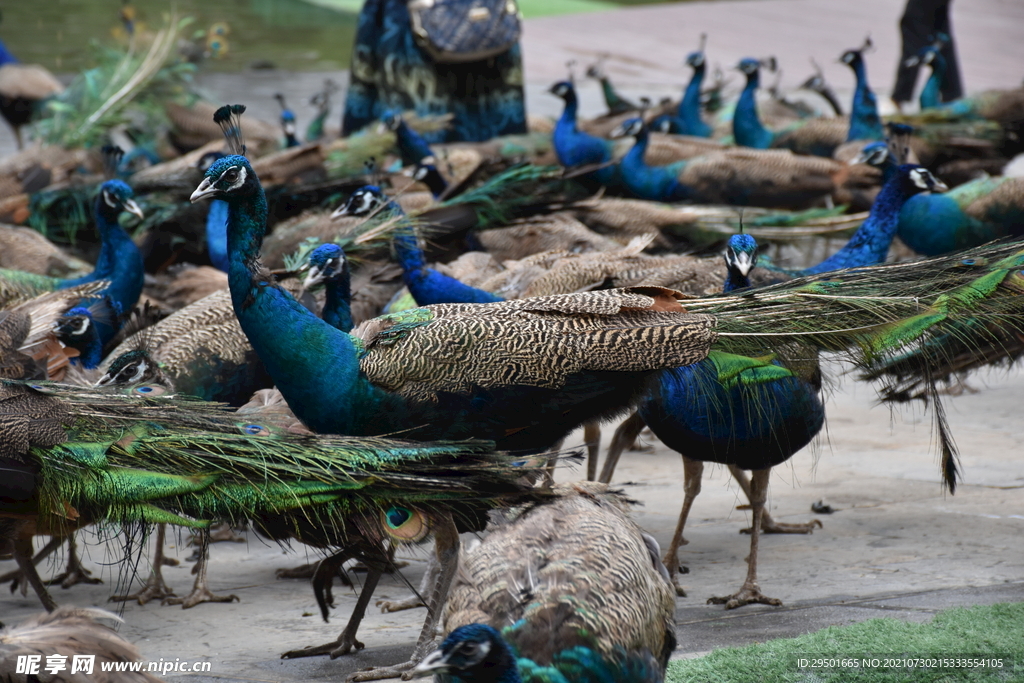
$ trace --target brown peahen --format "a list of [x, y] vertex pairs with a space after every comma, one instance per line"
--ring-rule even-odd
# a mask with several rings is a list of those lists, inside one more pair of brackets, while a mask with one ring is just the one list
[[416, 675], [436, 675], [451, 682], [490, 681], [505, 683], [556, 681], [603, 681], [607, 683], [635, 683], [661, 681], [670, 655], [676, 646], [673, 592], [659, 557], [658, 544], [628, 516], [630, 500], [602, 485], [590, 483], [557, 487], [554, 500], [514, 512], [496, 524], [479, 546], [462, 554], [458, 578], [453, 584], [445, 612], [444, 629], [449, 633], [439, 649], [425, 658], [415, 669]]

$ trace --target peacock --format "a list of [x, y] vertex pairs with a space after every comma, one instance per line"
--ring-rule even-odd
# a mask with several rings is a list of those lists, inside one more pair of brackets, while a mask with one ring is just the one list
[[[932, 256], [974, 247], [999, 238], [1020, 236], [1024, 231], [1024, 180], [1012, 177], [994, 177], [984, 176], [963, 184], [944, 194], [921, 193], [907, 199], [900, 211], [897, 234], [906, 245], [920, 254]], [[857, 161], [877, 167], [886, 179], [892, 175], [907, 156], [908, 142], [912, 128], [895, 123], [889, 144], [876, 143], [865, 147]]]
[[283, 94], [279, 93], [274, 95], [281, 109], [280, 122], [285, 136], [284, 147], [289, 148], [298, 146], [300, 143], [296, 135], [297, 131], [297, 121], [294, 112], [288, 108]]
[[711, 153], [663, 166], [650, 166], [645, 159], [649, 138], [648, 128], [641, 118], [633, 118], [624, 122], [612, 135], [617, 137], [630, 136], [635, 137], [635, 144], [619, 162], [621, 182], [634, 197], [659, 202], [686, 201], [706, 203], [765, 206], [805, 206], [830, 195], [846, 172], [844, 165], [834, 161], [795, 155], [783, 150], [757, 151], [734, 149]]
[[851, 110], [847, 142], [859, 140], [881, 140], [885, 138], [885, 132], [878, 111], [877, 100], [868, 83], [866, 67], [863, 54], [873, 46], [869, 36], [860, 48], [848, 50], [841, 55], [840, 61], [850, 67], [854, 72], [856, 83]]
[[[227, 211], [227, 204], [221, 201], [211, 201], [206, 220], [206, 235], [207, 251], [212, 265], [219, 270], [226, 272], [228, 263], [227, 256], [227, 237], [226, 233]], [[214, 151], [203, 154], [196, 163], [195, 167], [202, 172], [206, 171], [213, 162], [225, 156], [222, 152]]]
[[590, 482], [557, 487], [557, 498], [524, 509], [495, 526], [479, 546], [463, 555], [446, 609], [445, 628], [449, 633], [438, 650], [427, 656], [414, 670], [414, 676], [436, 675], [435, 680], [453, 683], [533, 683], [575, 681], [582, 683], [647, 683], [662, 682], [669, 657], [676, 644], [673, 593], [660, 560], [657, 542], [630, 519], [627, 511], [630, 501], [620, 493]]
[[23, 149], [22, 127], [29, 123], [43, 102], [64, 91], [64, 85], [42, 66], [21, 64], [0, 40], [0, 113], [11, 127], [14, 132], [18, 149]]
[[[295, 415], [317, 433], [362, 436], [398, 433], [417, 440], [484, 438], [506, 451], [541, 453], [582, 423], [616, 414], [636, 403], [657, 370], [700, 362], [717, 341], [725, 352], [762, 356], [765, 342], [781, 348], [805, 339], [816, 348], [865, 354], [864, 338], [873, 329], [920, 314], [938, 294], [934, 284], [926, 302], [892, 290], [859, 296], [802, 296], [799, 288], [815, 286], [799, 279], [769, 300], [748, 294], [730, 299], [686, 300], [683, 308], [675, 291], [654, 287], [635, 287], [485, 304], [453, 304], [422, 307], [369, 320], [347, 335], [315, 317], [278, 286], [259, 262], [259, 250], [266, 228], [266, 198], [236, 132], [244, 106], [223, 106], [215, 117], [229, 135], [233, 153], [212, 165], [190, 199], [221, 198], [229, 203], [229, 280], [233, 306], [241, 327]], [[423, 658], [432, 635], [430, 615], [409, 663], [359, 675], [367, 680], [404, 671]], [[454, 571], [452, 553], [444, 552], [436, 592], [443, 598], [445, 581]], [[971, 316], [1004, 303], [1003, 290], [992, 290], [991, 297], [975, 303]], [[912, 336], [935, 334], [954, 319], [941, 317]], [[813, 329], [808, 328], [807, 307], [812, 309]], [[833, 285], [819, 285], [826, 293]]]
[[[0, 382], [0, 437], [12, 447], [4, 454], [6, 477], [0, 487], [0, 517], [30, 520], [35, 532], [63, 536], [91, 522], [127, 525], [166, 523], [205, 530], [212, 522], [249, 523], [270, 538], [292, 537], [324, 547], [344, 548], [350, 535], [365, 543], [418, 540], [431, 530], [436, 520], [467, 515], [466, 524], [476, 526], [482, 510], [536, 498], [529, 486], [530, 465], [495, 452], [488, 442], [422, 443], [296, 434], [265, 421], [227, 411], [223, 405], [157, 391], [140, 393], [138, 385], [112, 390], [7, 381]], [[15, 558], [41, 596], [45, 594], [31, 561], [25, 528], [15, 540]]]
[[[0, 668], [7, 683], [29, 683], [33, 681], [92, 681], [96, 683], [162, 683], [160, 679], [146, 672], [144, 668], [138, 671], [122, 668], [127, 663], [141, 663], [141, 656], [137, 648], [117, 634], [116, 630], [104, 624], [99, 620], [123, 621], [116, 615], [99, 609], [65, 606], [29, 619], [17, 625], [5, 628], [0, 625]], [[51, 675], [47, 670], [50, 658], [58, 655], [63, 658], [58, 660], [65, 668]], [[38, 673], [26, 671], [22, 657], [36, 657]], [[79, 661], [79, 657], [87, 658], [85, 662]]]
[[586, 72], [587, 77], [598, 80], [601, 86], [602, 92], [608, 110], [607, 115], [615, 116], [639, 110], [638, 106], [620, 95], [616, 90], [603, 69], [603, 63], [608, 56], [604, 55], [598, 62], [590, 66]]
[[330, 112], [331, 102], [331, 97], [338, 89], [337, 83], [330, 79], [326, 79], [322, 90], [314, 95], [311, 99], [310, 104], [317, 108], [317, 114], [310, 122], [306, 129], [305, 138], [306, 142], [315, 142], [320, 140], [325, 136], [324, 124]]
[[354, 327], [351, 309], [351, 276], [349, 266], [342, 248], [335, 244], [329, 243], [318, 246], [309, 256], [302, 269], [307, 272], [302, 285], [303, 289], [309, 289], [321, 284], [325, 285], [325, 301], [321, 314], [322, 319], [334, 328], [347, 333]]
[[[142, 211], [133, 199], [132, 189], [123, 181], [114, 179], [104, 182], [100, 187], [94, 203], [94, 214], [101, 241], [101, 248], [93, 272], [81, 277], [72, 279], [56, 279], [20, 271], [0, 269], [0, 307], [6, 307], [21, 292], [40, 292], [71, 287], [100, 280], [109, 281], [108, 287], [97, 294], [108, 299], [114, 310], [115, 317], [126, 314], [134, 307], [141, 294], [144, 274], [142, 256], [131, 238], [118, 222], [119, 215], [125, 211], [142, 218]], [[112, 339], [116, 331], [116, 320], [97, 321], [101, 339], [104, 344]], [[110, 150], [110, 157], [117, 157], [116, 151]]]
[[[396, 229], [391, 245], [403, 270], [403, 279], [418, 306], [442, 303], [493, 303], [504, 299], [488, 292], [468, 286], [449, 276], [427, 267], [423, 251], [419, 244], [415, 229], [411, 225]], [[336, 211], [336, 215], [365, 217], [378, 212], [385, 206], [391, 215], [402, 215], [401, 209], [376, 186], [365, 186], [352, 194], [345, 204]]]
[[549, 91], [564, 101], [565, 105], [562, 113], [556, 124], [552, 138], [552, 142], [560, 163], [567, 168], [574, 169], [579, 167], [592, 168], [588, 175], [601, 184], [607, 186], [615, 186], [619, 179], [617, 168], [612, 162], [613, 148], [610, 142], [579, 130], [577, 122], [578, 102], [574, 84], [570, 81], [562, 81], [554, 84]]
[[837, 147], [847, 139], [848, 123], [840, 119], [815, 118], [799, 121], [778, 131], [766, 130], [759, 117], [756, 99], [756, 94], [760, 84], [761, 61], [753, 58], [744, 58], [736, 67], [746, 75], [746, 84], [737, 103], [733, 119], [733, 132], [736, 145], [759, 149], [780, 148], [789, 149], [795, 152], [830, 158]]
[[815, 69], [815, 73], [800, 85], [799, 89], [809, 90], [816, 93], [826, 100], [836, 116], [841, 117], [845, 115], [842, 107], [835, 92], [825, 79], [824, 74], [817, 62], [812, 59], [812, 65]]
[[[764, 510], [771, 468], [789, 459], [815, 437], [823, 426], [825, 414], [820, 397], [821, 379], [817, 361], [801, 359], [783, 366], [771, 355], [756, 358], [713, 350], [703, 362], [661, 372], [651, 392], [644, 398], [636, 414], [627, 419], [615, 433], [600, 481], [609, 482], [623, 449], [634, 442], [645, 425], [666, 445], [683, 456], [685, 497], [674, 535], [664, 561], [678, 593], [686, 595], [677, 582], [679, 547], [687, 543], [682, 534], [693, 502], [700, 491], [704, 462], [726, 464], [749, 498], [752, 510], [751, 543], [747, 577], [737, 594], [711, 600], [729, 609], [752, 603], [782, 605], [781, 601], [761, 594], [757, 578], [758, 534], [763, 533], [811, 533], [817, 521], [805, 524], [777, 524]], [[723, 289], [726, 294], [750, 288], [749, 274], [756, 267], [758, 244], [750, 235], [740, 234], [731, 237], [725, 253], [727, 275]], [[753, 470], [749, 481], [743, 470]]]
[[381, 121], [384, 127], [395, 134], [403, 165], [408, 166], [414, 166], [428, 157], [433, 157], [434, 154], [429, 145], [422, 135], [407, 124], [399, 112], [387, 111], [381, 117]]
[[701, 118], [701, 88], [704, 80], [706, 69], [706, 58], [704, 50], [706, 41], [706, 34], [702, 34], [700, 48], [686, 57], [685, 64], [693, 69], [692, 77], [685, 90], [675, 116], [664, 115], [654, 120], [651, 125], [652, 129], [667, 133], [687, 135], [707, 138], [712, 136], [713, 128]]

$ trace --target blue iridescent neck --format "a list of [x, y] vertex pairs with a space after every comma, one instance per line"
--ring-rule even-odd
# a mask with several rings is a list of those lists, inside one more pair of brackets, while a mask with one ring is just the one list
[[420, 162], [425, 158], [434, 155], [428, 143], [419, 133], [409, 127], [405, 121], [400, 121], [396, 130], [396, 135], [402, 158], [403, 165], [412, 166]]
[[325, 289], [326, 297], [322, 315], [323, 320], [336, 329], [346, 333], [350, 332], [354, 326], [351, 310], [351, 280], [347, 266], [342, 273], [328, 280]]
[[736, 290], [750, 287], [751, 285], [748, 275], [744, 275], [739, 269], [729, 266], [727, 269], [727, 277], [723, 286], [723, 292], [728, 293]]
[[229, 261], [228, 257], [227, 236], [228, 204], [222, 200], [215, 199], [210, 202], [206, 223], [206, 235], [208, 255], [213, 266], [222, 271], [227, 272]]
[[869, 216], [842, 249], [821, 263], [801, 271], [802, 274], [817, 274], [845, 268], [868, 266], [884, 262], [898, 227], [901, 209], [908, 198], [918, 192], [906, 178], [902, 172], [897, 172], [883, 187], [872, 206]]
[[937, 108], [941, 105], [941, 89], [945, 76], [946, 66], [946, 62], [939, 52], [935, 50], [931, 64], [932, 71], [921, 92], [919, 99], [919, 104], [921, 109]]
[[772, 132], [764, 128], [759, 118], [756, 100], [756, 95], [759, 84], [759, 71], [747, 75], [747, 82], [736, 105], [733, 121], [734, 138], [737, 145], [754, 148], [765, 149], [770, 147], [774, 136]]
[[858, 54], [851, 66], [854, 71], [856, 79], [856, 86], [854, 94], [847, 141], [862, 140], [880, 140], [885, 138], [883, 125], [878, 113], [876, 97], [869, 86], [866, 71], [866, 65]]
[[694, 67], [694, 71], [677, 111], [678, 118], [682, 120], [685, 126], [684, 134], [703, 136], [710, 136], [711, 132], [710, 126], [701, 119], [701, 89], [706, 70], [706, 65], [702, 63], [698, 66]]

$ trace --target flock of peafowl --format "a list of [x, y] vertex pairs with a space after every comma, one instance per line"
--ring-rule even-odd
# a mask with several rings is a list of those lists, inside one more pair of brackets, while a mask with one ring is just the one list
[[[367, 569], [357, 605], [336, 641], [284, 653], [283, 657], [340, 656], [359, 650], [358, 628], [382, 574], [399, 570], [395, 549], [432, 540], [434, 549], [421, 593], [427, 616], [408, 662], [355, 673], [355, 680], [432, 675], [443, 681], [661, 681], [675, 644], [674, 615], [683, 533], [707, 463], [726, 465], [750, 502], [748, 575], [736, 592], [712, 600], [730, 609], [751, 603], [782, 604], [761, 591], [757, 567], [762, 533], [810, 534], [819, 523], [777, 523], [765, 509], [770, 472], [816, 438], [826, 422], [822, 359], [840, 359], [880, 386], [885, 401], [934, 401], [944, 483], [954, 492], [960, 466], [938, 402], [940, 384], [983, 366], [1013, 363], [1024, 351], [1024, 179], [988, 175], [1024, 148], [1024, 88], [941, 103], [942, 56], [934, 45], [919, 56], [932, 70], [917, 113], [882, 122], [867, 76], [864, 46], [839, 54], [857, 82], [848, 116], [819, 75], [804, 85], [823, 96], [835, 115], [818, 116], [783, 99], [758, 97], [767, 60], [742, 59], [745, 87], [731, 104], [720, 80], [708, 84], [704, 44], [684, 61], [694, 71], [679, 103], [633, 104], [619, 95], [598, 64], [587, 75], [600, 81], [610, 111], [582, 121], [574, 77], [550, 87], [565, 107], [557, 122], [533, 120], [530, 133], [478, 143], [429, 144], [424, 136], [447, 122], [395, 110], [348, 139], [332, 137], [328, 120], [334, 83], [312, 97], [319, 114], [303, 133], [282, 95], [278, 125], [247, 118], [244, 105], [214, 106], [191, 91], [188, 71], [171, 52], [173, 26], [122, 59], [123, 69], [98, 69], [68, 86], [0, 48], [0, 111], [19, 137], [28, 129], [36, 139], [0, 166], [0, 273], [0, 557], [18, 565], [0, 579], [34, 591], [49, 614], [0, 632], [0, 681], [30, 681], [9, 673], [16, 656], [44, 652], [62, 637], [115, 662], [138, 659], [138, 651], [95, 621], [105, 613], [57, 605], [46, 585], [95, 582], [78, 557], [75, 534], [88, 526], [155, 540], [141, 588], [113, 600], [181, 604], [232, 601], [207, 586], [210, 544], [245, 529], [267, 540], [306, 545], [323, 559], [281, 574], [309, 578], [325, 620], [333, 604], [332, 583], [354, 559]], [[629, 516], [634, 502], [612, 484], [617, 463], [645, 428], [682, 457], [684, 502], [667, 552]], [[196, 538], [196, 583], [188, 596], [175, 596], [162, 576], [167, 526], [188, 529]], [[787, 264], [801, 238], [839, 234], [849, 241], [819, 262]], [[578, 428], [587, 442], [586, 481], [554, 485], [554, 473], [580, 459], [564, 442]], [[64, 546], [68, 570], [45, 582], [35, 565]], [[601, 424], [622, 420], [601, 465]], [[89, 115], [68, 113], [89, 105], [93, 87], [110, 94]]]

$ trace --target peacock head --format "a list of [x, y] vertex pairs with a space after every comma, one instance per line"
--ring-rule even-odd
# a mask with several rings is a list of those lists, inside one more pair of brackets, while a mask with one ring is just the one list
[[920, 50], [918, 54], [912, 56], [905, 60], [904, 65], [910, 67], [921, 65], [932, 65], [936, 64], [942, 60], [938, 47], [934, 45], [928, 45]]
[[329, 281], [344, 274], [347, 266], [344, 252], [340, 246], [331, 243], [318, 246], [309, 256], [307, 262], [303, 265], [302, 270], [306, 270], [307, 274], [302, 285], [303, 290], [308, 289], [321, 283]]
[[725, 260], [728, 268], [736, 271], [745, 278], [756, 265], [758, 252], [758, 245], [755, 239], [750, 235], [741, 233], [730, 237], [725, 254]]
[[143, 220], [144, 215], [141, 209], [133, 199], [134, 194], [130, 186], [120, 180], [106, 180], [100, 187], [100, 209], [115, 219], [122, 211], [126, 211]]
[[944, 192], [948, 190], [948, 186], [936, 177], [924, 167], [914, 164], [904, 164], [898, 167], [898, 173], [904, 188], [908, 194], [915, 194], [926, 191], [929, 192]]
[[53, 323], [54, 332], [60, 341], [68, 345], [73, 346], [89, 340], [94, 331], [92, 313], [88, 308], [78, 306], [70, 309]]
[[639, 117], [634, 117], [623, 122], [609, 133], [609, 137], [614, 138], [620, 138], [630, 136], [638, 136], [645, 131], [645, 125], [643, 119]]
[[240, 155], [228, 155], [216, 161], [206, 170], [203, 180], [190, 197], [190, 201], [194, 203], [199, 200], [208, 197], [227, 199], [253, 196], [261, 190], [258, 178], [245, 157]]
[[841, 56], [839, 61], [851, 67], [855, 67], [858, 62], [863, 60], [859, 50], [846, 50]]
[[157, 366], [146, 351], [139, 349], [133, 349], [118, 356], [109, 366], [105, 374], [96, 382], [96, 386], [124, 386], [153, 381], [159, 375]]
[[699, 69], [705, 66], [706, 59], [703, 51], [696, 51], [690, 53], [685, 60], [685, 64], [695, 69]]
[[862, 149], [860, 153], [849, 162], [850, 165], [859, 164], [866, 164], [878, 168], [884, 167], [889, 161], [890, 154], [887, 142], [877, 141], [868, 144]]
[[394, 132], [398, 130], [402, 122], [402, 118], [400, 114], [393, 111], [387, 110], [381, 117], [381, 123], [386, 130]]
[[743, 58], [738, 64], [736, 68], [743, 73], [749, 78], [758, 75], [761, 64], [760, 60], [753, 58]]
[[435, 197], [439, 197], [447, 188], [447, 182], [433, 162], [435, 160], [431, 157], [427, 157], [415, 166], [409, 174], [413, 179], [426, 185]]
[[549, 88], [550, 93], [562, 99], [567, 101], [571, 98], [575, 98], [575, 92], [573, 84], [569, 81], [561, 81], [556, 83]]
[[[500, 675], [500, 668], [516, 666], [510, 650], [497, 630], [487, 625], [477, 623], [459, 627], [450, 633], [444, 640], [439, 649], [428, 655], [413, 669], [413, 675], [418, 678], [435, 674], [457, 677], [462, 674], [475, 680], [497, 680], [495, 674]], [[492, 678], [470, 676], [475, 672], [482, 674], [490, 671]]]
[[382, 206], [388, 203], [391, 199], [376, 185], [367, 185], [358, 189], [337, 209], [331, 215], [331, 219], [337, 219], [344, 216], [367, 217], [374, 213]]

